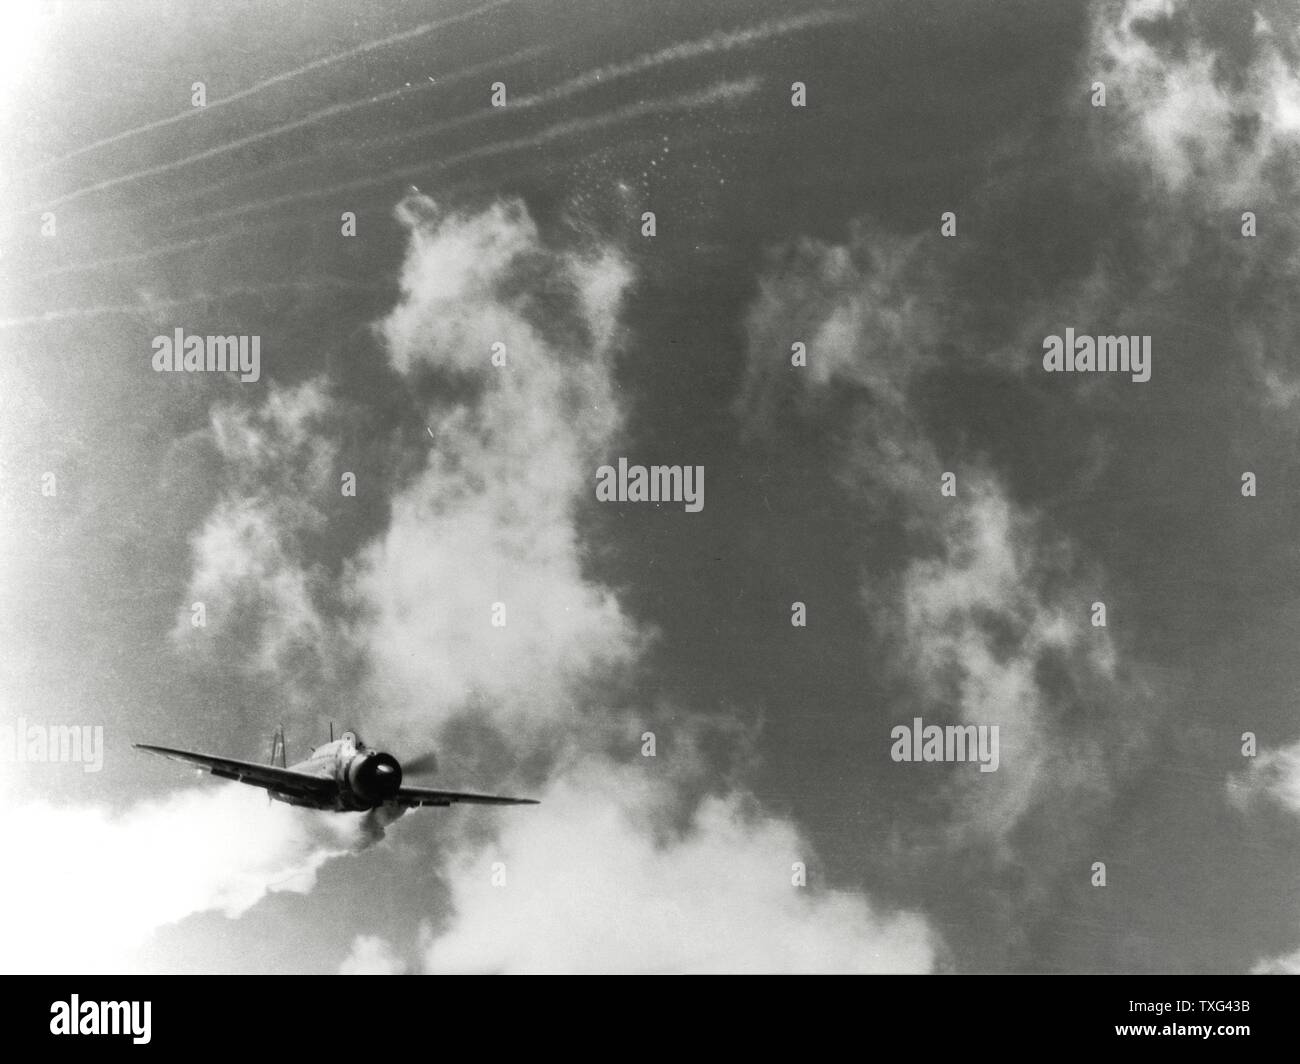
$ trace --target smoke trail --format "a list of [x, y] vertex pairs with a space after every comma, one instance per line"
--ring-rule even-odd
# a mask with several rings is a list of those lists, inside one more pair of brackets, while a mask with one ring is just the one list
[[335, 104], [284, 124], [197, 152], [177, 160], [136, 171], [80, 188], [53, 200], [27, 209], [33, 212], [50, 210], [83, 197], [143, 178], [157, 176], [246, 146], [299, 128], [318, 123], [349, 112], [434, 88], [435, 84], [426, 82], [412, 86], [405, 86], [363, 99]]
[[816, 11], [797, 17], [770, 21], [744, 30], [718, 32], [704, 38], [676, 44], [622, 63], [590, 70], [552, 88], [514, 101], [503, 111], [480, 112], [446, 122], [376, 138], [361, 143], [363, 148], [375, 148], [450, 131], [501, 114], [513, 114], [566, 99], [587, 90], [655, 69], [668, 64], [731, 51], [801, 30], [849, 20], [857, 16], [846, 12]]
[[440, 171], [472, 159], [521, 149], [549, 142], [562, 136], [578, 134], [646, 116], [696, 108], [717, 102], [730, 102], [750, 96], [762, 82], [758, 76], [740, 80], [721, 82], [702, 91], [628, 106], [601, 116], [575, 119], [553, 125], [532, 136], [498, 145], [489, 145], [446, 159], [428, 159], [375, 176], [363, 178], [304, 192], [295, 192], [191, 218], [167, 231], [174, 232], [199, 223], [239, 216], [313, 198], [374, 187], [386, 183], [428, 174], [431, 170]]
[[[603, 85], [668, 64], [730, 51], [800, 30], [848, 20], [854, 16], [844, 12], [817, 11], [797, 17], [770, 21], [744, 30], [716, 33], [705, 38], [676, 44], [625, 62], [588, 71], [550, 89], [513, 101], [505, 111], [477, 112], [440, 123], [360, 142], [359, 148], [368, 150], [463, 128], [504, 113], [514, 114], [568, 98], [595, 86]], [[279, 163], [187, 194], [163, 205], [191, 200], [201, 196], [294, 167], [319, 156], [320, 152]], [[482, 64], [453, 76], [456, 81], [490, 67], [504, 67], [547, 49], [532, 47], [500, 60]], [[444, 79], [442, 84], [447, 84], [453, 79]]]
[[[256, 181], [273, 174], [297, 168], [305, 163], [320, 160], [328, 154], [328, 149], [320, 149], [310, 154], [297, 156], [253, 171], [243, 172], [223, 181], [200, 187], [178, 196], [150, 205], [148, 209], [155, 212], [197, 199], [201, 199], [239, 185]], [[534, 45], [516, 52], [508, 56], [487, 61], [456, 71], [437, 80], [436, 85], [421, 85], [420, 88], [444, 88], [476, 76], [488, 70], [497, 71], [552, 50], [550, 46]], [[273, 135], [277, 130], [269, 130], [264, 136]], [[370, 147], [365, 143], [360, 147]]]
[[[664, 65], [729, 51], [765, 40], [775, 39], [798, 30], [851, 20], [855, 15], [849, 12], [817, 11], [796, 17], [768, 22], [743, 30], [717, 33], [694, 41], [682, 42], [623, 63], [591, 70], [547, 91], [519, 100], [511, 109], [516, 112], [563, 100], [590, 88], [651, 70]], [[28, 209], [32, 211], [50, 210], [88, 195], [147, 177], [156, 176], [347, 112], [434, 87], [426, 83], [409, 88], [405, 87], [362, 100], [336, 104], [285, 124], [192, 154], [184, 158], [85, 186], [63, 196]], [[429, 135], [486, 119], [492, 112], [481, 112], [445, 124], [377, 139], [366, 145], [371, 147], [420, 135]]]
[[312, 291], [324, 288], [351, 291], [381, 291], [389, 287], [383, 284], [354, 282], [338, 278], [318, 278], [291, 282], [270, 282], [254, 285], [248, 285], [166, 299], [149, 299], [137, 304], [58, 308], [36, 315], [18, 318], [0, 319], [0, 330], [32, 325], [106, 316], [139, 314], [202, 302], [296, 291]]
[[753, 94], [762, 82], [758, 75], [743, 79], [718, 83], [702, 91], [668, 100], [631, 105], [600, 116], [578, 118], [550, 126], [536, 134], [497, 144], [490, 144], [451, 156], [441, 161], [439, 169], [447, 169], [478, 159], [539, 146], [566, 136], [577, 136], [612, 125], [646, 116], [743, 99]]
[[407, 809], [401, 806], [378, 806], [371, 809], [361, 816], [358, 827], [360, 840], [358, 849], [364, 849], [385, 839], [387, 828], [406, 813]]
[[[156, 247], [143, 251], [96, 261], [70, 264], [31, 275], [26, 280], [34, 281], [73, 273], [88, 272], [107, 267], [146, 261], [198, 247], [229, 241], [247, 235], [253, 231], [250, 226], [241, 228], [213, 237], [207, 236]], [[258, 227], [258, 233], [265, 231], [265, 227]]]
[[[364, 848], [366, 840], [360, 819], [299, 810], [277, 803], [265, 804], [262, 796], [234, 783], [213, 787], [187, 788], [116, 811], [100, 806], [61, 806], [26, 798], [0, 804], [0, 827], [9, 852], [43, 873], [38, 877], [9, 875], [0, 878], [0, 906], [25, 917], [6, 932], [0, 972], [122, 971], [134, 965], [137, 952], [161, 928], [202, 912], [219, 912], [236, 919], [272, 892], [308, 893], [325, 863]], [[59, 916], [71, 912], [80, 914], [73, 922]]]
[[[423, 36], [435, 31], [473, 18], [510, 3], [515, 0], [492, 0], [471, 10], [356, 46], [343, 52], [320, 58], [252, 85], [231, 95], [211, 102], [202, 110], [207, 112], [236, 102], [315, 70], [321, 69], [369, 52]], [[199, 113], [196, 108], [182, 113], [118, 133], [77, 149], [56, 159], [43, 164], [31, 172], [41, 172], [99, 148], [185, 120]]]

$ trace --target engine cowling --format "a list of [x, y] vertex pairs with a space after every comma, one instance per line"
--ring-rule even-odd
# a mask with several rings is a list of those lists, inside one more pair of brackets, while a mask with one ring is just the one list
[[347, 770], [348, 784], [354, 795], [372, 805], [376, 805], [395, 797], [402, 783], [402, 772], [400, 764], [392, 755], [380, 752], [370, 752], [355, 758]]

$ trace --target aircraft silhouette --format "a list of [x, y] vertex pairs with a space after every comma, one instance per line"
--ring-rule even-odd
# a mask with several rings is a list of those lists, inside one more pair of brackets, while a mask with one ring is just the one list
[[[404, 809], [425, 806], [448, 806], [454, 803], [506, 805], [537, 804], [537, 800], [403, 786], [403, 767], [392, 754], [368, 748], [355, 731], [345, 731], [339, 740], [332, 740], [314, 749], [306, 760], [286, 766], [283, 727], [275, 735], [270, 764], [262, 764], [145, 744], [135, 744], [135, 748], [205, 768], [213, 775], [266, 789], [270, 798], [290, 804], [337, 812], [366, 811], [383, 807]], [[407, 763], [410, 770], [419, 771], [433, 766], [431, 754]], [[280, 764], [274, 764], [278, 752]]]

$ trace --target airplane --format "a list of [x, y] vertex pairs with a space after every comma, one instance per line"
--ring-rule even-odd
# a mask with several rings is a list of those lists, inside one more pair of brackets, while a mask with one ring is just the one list
[[[207, 769], [213, 775], [266, 789], [270, 798], [293, 805], [338, 812], [358, 812], [385, 808], [394, 810], [428, 806], [448, 806], [454, 803], [505, 805], [538, 804], [537, 800], [403, 786], [403, 767], [393, 755], [367, 747], [355, 731], [345, 731], [338, 740], [332, 740], [314, 749], [306, 760], [287, 767], [282, 725], [274, 737], [270, 764], [262, 764], [145, 744], [133, 744], [136, 748]], [[407, 763], [409, 769], [415, 771], [432, 766], [431, 754]], [[274, 764], [278, 752], [280, 764]]]

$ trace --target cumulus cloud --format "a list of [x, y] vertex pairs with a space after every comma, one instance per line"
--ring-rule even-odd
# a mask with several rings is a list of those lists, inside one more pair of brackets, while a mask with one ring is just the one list
[[[542, 806], [501, 819], [495, 844], [463, 838], [451, 854], [454, 918], [428, 945], [431, 970], [658, 970], [929, 967], [933, 952], [924, 923], [916, 916], [877, 922], [861, 899], [807, 898], [789, 884], [790, 864], [804, 849], [792, 824], [742, 813], [739, 793], [704, 800], [683, 837], [657, 841], [682, 801], [679, 791], [598, 754], [611, 723], [610, 711], [583, 692], [583, 685], [633, 661], [650, 636], [624, 615], [612, 590], [585, 579], [576, 507], [615, 440], [622, 418], [612, 385], [619, 302], [630, 273], [612, 251], [560, 252], [547, 248], [520, 206], [500, 206], [476, 217], [441, 217], [423, 200], [407, 202], [401, 214], [414, 231], [402, 283], [406, 298], [381, 325], [398, 371], [468, 375], [479, 383], [472, 399], [429, 411], [436, 442], [425, 470], [396, 500], [386, 536], [357, 560], [357, 593], [368, 605], [368, 646], [405, 704], [390, 705], [390, 719], [418, 707], [426, 727], [475, 694], [475, 720], [496, 725], [522, 753], [539, 729], [556, 734], [567, 754], [552, 770]], [[484, 889], [488, 853], [504, 860], [511, 887]], [[687, 735], [676, 732], [684, 763], [700, 766]], [[507, 366], [493, 366], [487, 357], [497, 341], [506, 344]], [[489, 624], [494, 600], [507, 606], [505, 628]], [[638, 747], [623, 745], [640, 762]]]
[[321, 502], [328, 490], [337, 493], [335, 466], [336, 447], [327, 425], [336, 408], [319, 380], [289, 389], [272, 384], [265, 402], [255, 406], [221, 405], [213, 410], [211, 434], [229, 480], [220, 499], [192, 541], [194, 565], [189, 588], [190, 602], [204, 603], [206, 623], [197, 637], [190, 610], [183, 613], [172, 636], [180, 646], [236, 662], [244, 670], [279, 676], [289, 673], [299, 679], [330, 668], [334, 635], [320, 605], [328, 593], [324, 570], [306, 559], [302, 538], [321, 531], [328, 519]]
[[[519, 202], [453, 214], [416, 195], [397, 211], [409, 239], [396, 306], [373, 329], [389, 361], [382, 379], [421, 426], [378, 491], [373, 534], [360, 549], [338, 536], [322, 500], [338, 498], [338, 402], [325, 376], [291, 388], [268, 383], [215, 410], [209, 435], [226, 471], [218, 502], [194, 536], [194, 568], [173, 639], [209, 675], [249, 674], [312, 713], [320, 692], [340, 688], [370, 739], [408, 751], [453, 743], [448, 785], [510, 790], [521, 780], [546, 803], [531, 810], [468, 811], [434, 839], [408, 830], [431, 814], [407, 817], [392, 835], [449, 878], [454, 911], [429, 921], [421, 958], [432, 970], [928, 970], [942, 952], [924, 917], [825, 889], [807, 836], [792, 819], [766, 815], [747, 790], [744, 770], [720, 777], [715, 751], [678, 734], [674, 752], [692, 767], [668, 771], [636, 754], [634, 717], [687, 720], [693, 707], [659, 705], [650, 678], [642, 705], [616, 714], [602, 700], [637, 689], [650, 631], [629, 614], [619, 588], [593, 579], [586, 516], [595, 467], [619, 451], [624, 411], [613, 370], [623, 348], [621, 302], [635, 281], [626, 259], [607, 246], [544, 233]], [[1051, 195], [1031, 198], [1043, 167], [1007, 168], [963, 210], [961, 240], [891, 235], [865, 223], [840, 245], [800, 239], [774, 253], [747, 321], [750, 355], [740, 408], [757, 433], [795, 414], [835, 425], [835, 476], [852, 504], [871, 513], [860, 547], [859, 598], [898, 696], [882, 713], [1002, 725], [1000, 772], [951, 776], [925, 814], [955, 872], [972, 837], [1011, 854], [1037, 809], [1057, 840], [1099, 800], [1145, 726], [1119, 638], [1088, 625], [1088, 607], [1115, 579], [1082, 553], [1083, 530], [1063, 535], [1046, 501], [1013, 477], [1036, 438], [1004, 431], [1019, 454], [983, 455], [973, 421], [938, 426], [933, 393], [958, 396], [976, 369], [1034, 399], [1029, 349], [1060, 324], [1130, 332], [1164, 310], [1212, 315], [1213, 354], [1236, 390], [1242, 352], [1271, 404], [1285, 409], [1300, 398], [1289, 356], [1297, 266], [1292, 167], [1300, 117], [1293, 10], [1281, 3], [1243, 17], [1228, 5], [1229, 41], [1207, 28], [1203, 4], [1097, 2], [1089, 53], [1064, 79], [1075, 109], [1044, 111], [1053, 136], [1009, 136], [1032, 150], [1047, 142]], [[80, 952], [69, 932], [21, 943], [73, 966], [114, 966], [161, 924], [211, 909], [236, 916], [273, 889], [308, 890], [320, 863], [381, 831], [378, 818], [345, 828], [228, 787], [112, 811], [12, 803], [14, 852], [40, 866], [59, 839], [93, 836], [87, 868], [110, 868], [105, 897], [126, 915], [113, 927], [96, 899], [87, 912], [105, 932]], [[1196, 385], [1195, 345], [1185, 344], [1142, 397], [1144, 417], [1109, 417], [1100, 445], [1085, 421], [1062, 467], [1070, 478], [1103, 468], [1106, 451], [1147, 432], [1132, 470], [1185, 471], [1170, 395]], [[1237, 801], [1295, 808], [1295, 753], [1268, 753], [1235, 782]], [[112, 863], [151, 838], [167, 851], [158, 894]], [[404, 962], [386, 940], [360, 935], [344, 970], [398, 969]], [[1040, 415], [1118, 403], [1107, 381], [1089, 380]], [[77, 858], [50, 853], [59, 904], [85, 908], [72, 886]], [[173, 836], [209, 846], [215, 832], [222, 863], [196, 855], [178, 871]], [[1236, 237], [1239, 210], [1261, 208], [1261, 249]], [[0, 898], [51, 921], [59, 914], [11, 884]], [[1108, 82], [1108, 109], [1091, 112], [1080, 89], [1094, 76]], [[808, 368], [791, 373], [786, 356], [793, 338], [809, 344]], [[797, 889], [788, 881], [792, 861], [808, 861], [814, 886]], [[205, 601], [209, 627], [195, 637], [187, 607]], [[957, 498], [939, 496], [939, 473], [957, 469]], [[504, 863], [509, 886], [491, 886], [491, 862]], [[1206, 433], [1231, 401], [1203, 408]], [[1212, 277], [1187, 268], [1221, 261]]]
[[[693, 812], [684, 828], [659, 834], [649, 828], [669, 821], [676, 798], [672, 779], [650, 759], [638, 766], [590, 760], [573, 767], [547, 789], [542, 805], [506, 822], [493, 845], [457, 857], [450, 878], [455, 915], [450, 927], [429, 942], [425, 963], [432, 972], [925, 972], [934, 969], [937, 942], [920, 914], [875, 912], [865, 897], [794, 885], [796, 862], [805, 866], [811, 883], [821, 872], [808, 843], [788, 820], [766, 816], [743, 791], [707, 797]], [[505, 881], [493, 886], [494, 871]]]
[[[427, 414], [434, 442], [422, 473], [392, 500], [392, 518], [384, 535], [357, 558], [350, 577], [366, 616], [361, 637], [383, 679], [384, 721], [436, 726], [476, 697], [484, 718], [504, 727], [543, 728], [571, 712], [571, 681], [631, 659], [643, 637], [623, 613], [611, 590], [585, 581], [573, 506], [588, 488], [619, 419], [610, 375], [618, 337], [617, 316], [628, 269], [612, 251], [581, 253], [548, 249], [521, 205], [498, 205], [481, 214], [441, 216], [426, 198], [404, 202], [399, 214], [411, 230], [411, 246], [402, 276], [403, 299], [379, 325], [395, 369], [409, 376], [433, 372], [448, 391], [470, 389], [459, 401], [430, 401]], [[492, 363], [493, 344], [504, 344], [504, 366]]]
[[338, 974], [349, 975], [391, 975], [404, 974], [407, 969], [406, 964], [389, 942], [379, 936], [359, 935], [354, 939], [350, 953], [340, 965]]
[[[945, 272], [923, 238], [890, 236], [863, 221], [844, 247], [805, 241], [788, 254], [777, 255], [748, 316], [750, 362], [738, 410], [755, 426], [769, 418], [774, 388], [793, 387], [804, 417], [838, 418], [842, 426], [835, 471], [846, 492], [906, 533], [903, 555], [867, 535], [859, 562], [863, 607], [879, 634], [880, 669], [902, 680], [907, 696], [894, 711], [899, 721], [911, 721], [911, 707], [929, 722], [999, 725], [1002, 764], [996, 773], [958, 776], [949, 826], [958, 837], [972, 830], [993, 840], [1003, 840], [1038, 802], [1054, 794], [1107, 791], [1104, 746], [1129, 742], [1128, 727], [1118, 724], [1100, 738], [1070, 727], [1085, 691], [1117, 695], [1116, 653], [1106, 629], [1089, 625], [1089, 605], [1104, 596], [1098, 574], [1087, 572], [1069, 538], [1048, 526], [1034, 509], [1011, 501], [1004, 483], [977, 449], [945, 457], [917, 402], [916, 389], [930, 377], [953, 371], [943, 344], [958, 342], [959, 311], [945, 302]], [[799, 335], [811, 337], [809, 373], [788, 373], [769, 354], [793, 319]], [[941, 475], [955, 471], [955, 497], [940, 495]], [[984, 356], [984, 368], [998, 368], [997, 356]]]
[[1251, 968], [1251, 974], [1268, 975], [1300, 975], [1300, 952], [1260, 961]]
[[[1212, 595], [1164, 574], [1155, 543], [1207, 527], [1196, 565], [1235, 573], [1262, 565], [1240, 534], [1212, 530], [1231, 525], [1232, 487], [1207, 511], [1204, 471], [1215, 456], [1290, 454], [1296, 430], [1276, 417], [1300, 397], [1292, 358], [1300, 223], [1294, 207], [1298, 38], [1294, 5], [1268, 5], [1258, 19], [1243, 5], [1095, 3], [1089, 44], [1051, 119], [1018, 132], [1052, 161], [1052, 193], [1044, 195], [1037, 164], [1008, 166], [970, 195], [956, 239], [940, 238], [936, 216], [924, 231], [901, 235], [864, 215], [841, 244], [802, 239], [772, 252], [747, 319], [748, 365], [737, 409], [756, 435], [822, 439], [857, 533], [862, 607], [876, 635], [862, 652], [891, 682], [886, 722], [1000, 724], [1001, 764], [997, 773], [930, 773], [924, 814], [902, 828], [900, 849], [926, 868], [917, 879], [963, 874], [990, 853], [994, 871], [974, 886], [1015, 882], [993, 900], [1011, 932], [1031, 924], [1035, 898], [1050, 906], [1083, 858], [1092, 827], [1148, 766], [1161, 717], [1178, 709], [1136, 651], [1166, 617], [1217, 608]], [[1044, 379], [1039, 369], [1042, 339], [1069, 326], [1081, 333], [1155, 335], [1153, 384], [1118, 387], [1115, 378]], [[1293, 752], [1276, 752], [1233, 782], [1235, 796], [1296, 806]], [[808, 342], [808, 367], [791, 369], [786, 352], [794, 338]], [[1086, 88], [1093, 79], [1106, 82], [1106, 108], [1091, 108]], [[1260, 236], [1249, 240], [1240, 233], [1243, 210], [1256, 211]], [[1111, 628], [1091, 627], [1090, 605], [1107, 603]], [[946, 470], [958, 477], [954, 499], [938, 493]], [[1153, 502], [1146, 524], [1134, 519], [1138, 500]]]
[[[333, 475], [311, 442], [322, 406], [317, 385], [280, 395], [260, 411], [223, 414], [216, 422], [220, 451], [245, 467], [196, 542], [196, 584], [220, 602], [245, 589], [262, 594], [260, 642], [267, 663], [283, 663], [286, 644], [344, 637], [365, 662], [363, 727], [401, 750], [453, 736], [455, 726], [472, 725], [474, 789], [510, 786], [511, 769], [527, 757], [542, 785], [543, 806], [456, 819], [441, 836], [432, 857], [450, 876], [454, 912], [440, 926], [427, 920], [426, 961], [433, 970], [929, 970], [937, 940], [917, 914], [877, 914], [864, 898], [791, 885], [792, 862], [810, 861], [808, 845], [790, 820], [765, 815], [738, 780], [746, 764], [714, 765], [694, 741], [690, 707], [674, 707], [674, 774], [661, 779], [642, 766], [633, 711], [614, 712], [600, 701], [602, 690], [633, 670], [654, 634], [625, 614], [615, 589], [589, 579], [580, 508], [592, 495], [595, 471], [616, 447], [623, 417], [612, 374], [622, 339], [619, 310], [632, 273], [619, 254], [605, 246], [554, 247], [519, 203], [502, 203], [476, 214], [449, 214], [419, 195], [398, 207], [410, 235], [398, 304], [374, 328], [428, 427], [424, 463], [391, 494], [387, 528], [346, 563], [336, 600], [347, 605], [347, 622], [324, 608], [303, 531], [319, 518], [311, 505], [282, 503], [264, 480], [303, 474], [310, 482]], [[392, 970], [400, 965], [387, 943], [365, 935], [357, 940], [343, 970]], [[507, 864], [510, 890], [485, 894], [475, 887], [477, 871], [493, 855]], [[405, 845], [427, 845], [409, 831], [398, 834]], [[624, 760], [610, 758], [616, 740]]]
[[1248, 768], [1229, 777], [1226, 785], [1229, 799], [1239, 808], [1244, 809], [1262, 800], [1267, 800], [1292, 813], [1300, 815], [1300, 741], [1290, 745], [1260, 752], [1250, 763]]
[[1192, 3], [1169, 0], [1126, 0], [1098, 4], [1094, 22], [1093, 61], [1099, 79], [1107, 83], [1107, 107], [1130, 127], [1130, 135], [1119, 151], [1150, 169], [1167, 189], [1221, 208], [1249, 209], [1275, 184], [1275, 167], [1288, 164], [1300, 142], [1300, 84], [1295, 65], [1297, 39], [1294, 12], [1280, 7], [1267, 15], [1246, 5], [1206, 26], [1206, 13]]
[[309, 892], [323, 863], [358, 846], [357, 817], [336, 817], [267, 802], [262, 793], [232, 784], [214, 788], [188, 789], [117, 811], [98, 806], [60, 806], [41, 801], [14, 800], [0, 804], [0, 826], [10, 853], [20, 855], [25, 866], [42, 870], [39, 876], [4, 876], [0, 882], [0, 900], [7, 912], [21, 915], [8, 930], [0, 962], [7, 972], [112, 972], [127, 968], [155, 930], [196, 913], [215, 911], [235, 919], [272, 891]]
[[[1288, 409], [1300, 398], [1300, 382], [1287, 355], [1297, 322], [1292, 295], [1300, 278], [1300, 217], [1295, 208], [1295, 167], [1300, 154], [1300, 19], [1293, 4], [1204, 5], [1178, 0], [1112, 0], [1095, 5], [1088, 65], [1108, 88], [1107, 107], [1089, 125], [1101, 183], [1129, 170], [1145, 177], [1135, 187], [1145, 209], [1130, 222], [1141, 231], [1143, 251], [1150, 264], [1139, 289], [1126, 292], [1132, 317], [1157, 315], [1207, 272], [1215, 274], [1229, 318], [1198, 320], [1194, 303], [1182, 310], [1183, 325], [1210, 331], [1219, 345], [1229, 345], [1251, 371], [1265, 407]], [[1256, 236], [1243, 239], [1247, 211]]]
[[[738, 406], [753, 429], [765, 428], [775, 413], [781, 377], [770, 370], [790, 344], [779, 341], [786, 336], [801, 338], [810, 354], [804, 375], [810, 388], [797, 391], [796, 400], [805, 405], [814, 402], [833, 381], [866, 387], [883, 407], [894, 408], [902, 403], [909, 380], [932, 364], [942, 331], [936, 313], [942, 303], [941, 273], [927, 252], [923, 236], [898, 237], [859, 221], [848, 244], [834, 245], [806, 238], [771, 253], [769, 265], [759, 281], [759, 292], [746, 313], [745, 326], [751, 354]], [[863, 337], [871, 337], [869, 349], [862, 346]]]
[[[1241, 812], [1247, 813], [1262, 805], [1269, 805], [1300, 817], [1300, 740], [1290, 745], [1260, 752], [1250, 763], [1247, 769], [1229, 776], [1226, 787], [1228, 801]], [[1300, 951], [1291, 954], [1262, 959], [1251, 968], [1251, 974], [1300, 974]]]
[[1106, 726], [1084, 733], [1068, 726], [1081, 692], [1114, 694], [1116, 655], [1107, 630], [1090, 625], [1092, 595], [1068, 582], [1059, 558], [1068, 556], [1068, 543], [1052, 544], [1031, 515], [1008, 501], [996, 482], [984, 475], [964, 478], [960, 506], [953, 507], [943, 523], [944, 545], [940, 556], [917, 559], [896, 579], [869, 582], [864, 593], [868, 608], [877, 611], [882, 630], [890, 632], [896, 662], [909, 678], [920, 712], [947, 720], [999, 727], [1000, 763], [997, 772], [975, 779], [964, 789], [958, 822], [997, 837], [1010, 833], [1036, 802], [1068, 792], [1075, 803], [1087, 791], [1105, 792], [1109, 774], [1105, 757]]

